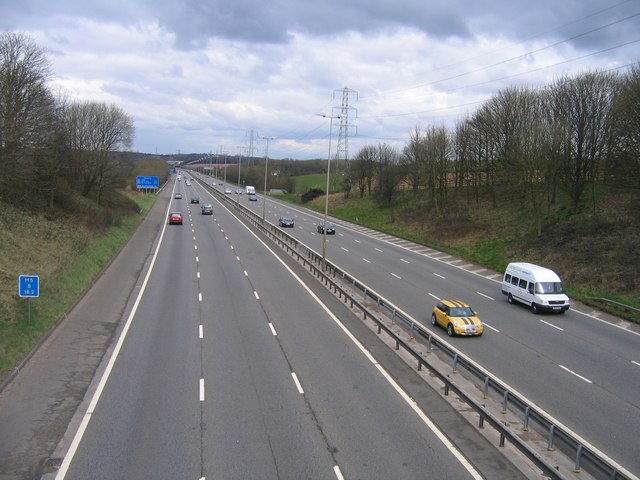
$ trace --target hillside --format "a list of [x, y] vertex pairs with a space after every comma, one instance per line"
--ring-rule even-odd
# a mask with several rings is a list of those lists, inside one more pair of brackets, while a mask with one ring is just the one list
[[[330, 213], [334, 216], [365, 225], [461, 256], [501, 272], [509, 261], [526, 261], [547, 266], [557, 271], [563, 278], [571, 296], [589, 303], [592, 297], [603, 297], [637, 307], [640, 306], [640, 200], [636, 194], [614, 192], [605, 194], [599, 198], [597, 212], [586, 210], [577, 214], [571, 214], [560, 205], [547, 214], [541, 236], [537, 236], [531, 220], [526, 211], [512, 204], [494, 207], [486, 200], [471, 206], [464, 197], [449, 197], [446, 208], [437, 213], [428, 201], [415, 196], [412, 192], [403, 191], [394, 201], [391, 207], [382, 206], [370, 197], [345, 199], [343, 194], [332, 194], [330, 201]], [[311, 201], [310, 206], [319, 211], [324, 210], [324, 196]]]
[[[108, 207], [98, 207], [92, 202], [79, 196], [73, 196], [66, 208], [57, 208], [40, 211], [1, 202], [0, 231], [0, 327], [0, 380], [7, 371], [14, 367], [42, 336], [68, 308], [126, 242], [154, 200], [156, 195], [140, 195], [130, 193], [126, 195], [115, 195]], [[40, 296], [29, 301], [18, 297], [18, 278], [20, 274], [40, 275]]]

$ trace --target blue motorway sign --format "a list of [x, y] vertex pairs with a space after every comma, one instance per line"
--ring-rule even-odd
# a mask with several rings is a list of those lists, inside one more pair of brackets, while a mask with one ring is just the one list
[[159, 189], [159, 176], [136, 176], [136, 189]]
[[39, 275], [19, 275], [19, 297], [39, 297]]

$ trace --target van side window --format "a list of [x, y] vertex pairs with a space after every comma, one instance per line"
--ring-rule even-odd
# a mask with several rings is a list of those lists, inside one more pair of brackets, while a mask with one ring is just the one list
[[519, 287], [525, 289], [526, 289], [527, 285], [527, 281], [524, 279], [520, 279], [519, 283]]
[[517, 286], [519, 281], [519, 278], [514, 276], [512, 276], [511, 280], [511, 284]]
[[534, 293], [534, 283], [530, 282], [529, 281], [528, 288], [528, 292], [533, 295]]
[[510, 283], [511, 281], [511, 274], [507, 274], [509, 273], [505, 274], [504, 280], [506, 283]]

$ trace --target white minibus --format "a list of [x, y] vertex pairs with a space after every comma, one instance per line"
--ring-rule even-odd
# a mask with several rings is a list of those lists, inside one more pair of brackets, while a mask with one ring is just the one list
[[561, 279], [554, 271], [534, 264], [518, 262], [509, 263], [505, 271], [502, 283], [502, 293], [506, 295], [509, 303], [517, 301], [529, 306], [534, 314], [542, 310], [553, 312], [564, 313], [570, 306], [569, 298], [565, 293]]

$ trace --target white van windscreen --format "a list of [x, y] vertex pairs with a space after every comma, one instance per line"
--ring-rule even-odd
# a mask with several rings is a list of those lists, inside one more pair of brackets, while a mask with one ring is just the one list
[[560, 282], [540, 282], [535, 284], [535, 290], [537, 294], [560, 294], [564, 293], [563, 284]]

